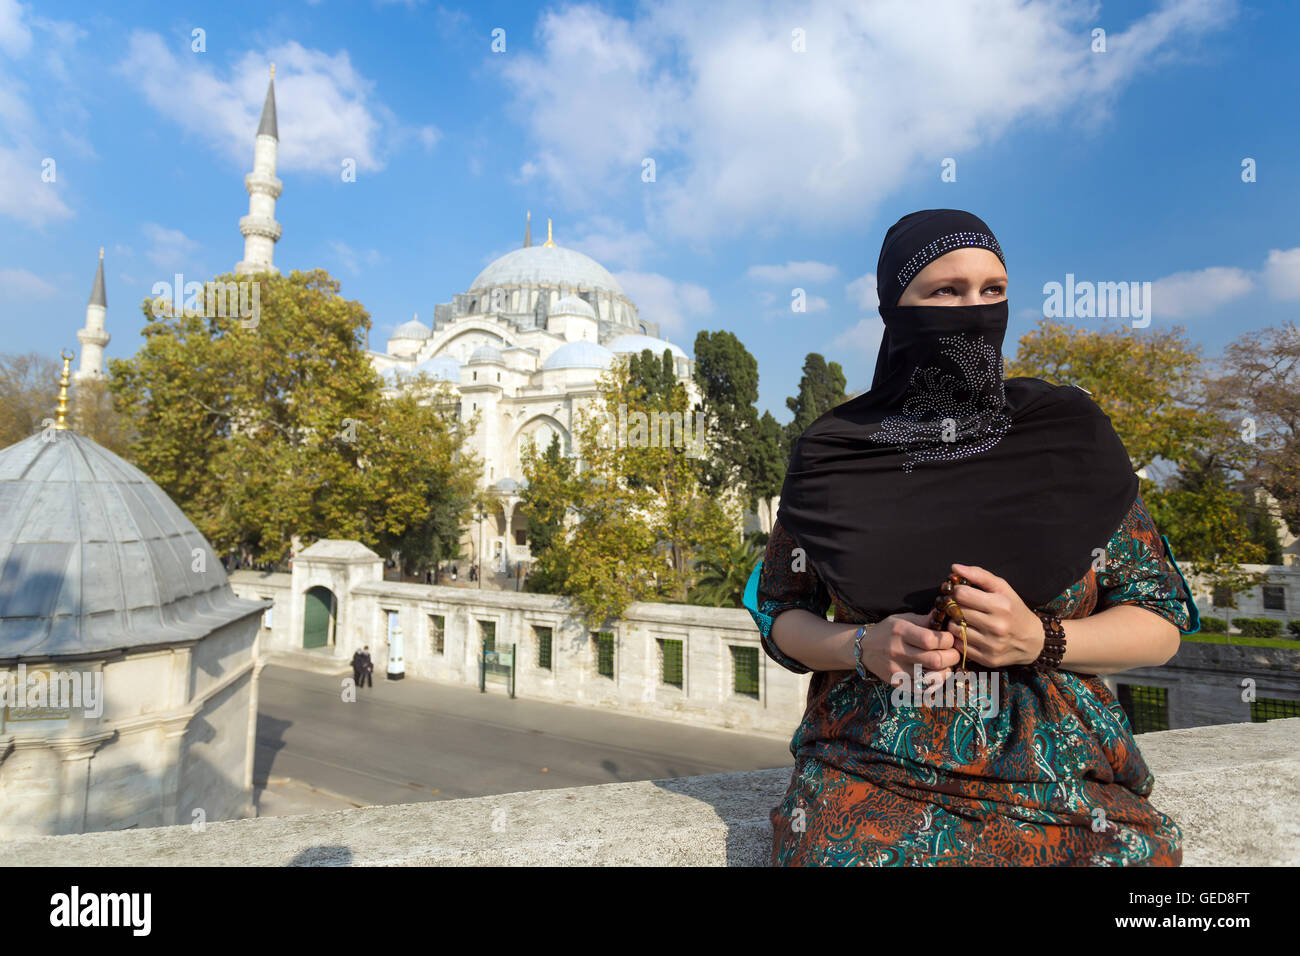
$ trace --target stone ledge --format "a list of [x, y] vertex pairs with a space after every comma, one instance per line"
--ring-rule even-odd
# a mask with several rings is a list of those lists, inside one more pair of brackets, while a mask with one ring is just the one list
[[[0, 865], [46, 866], [145, 865], [366, 865], [705, 865], [767, 865], [770, 852], [769, 810], [781, 800], [791, 771], [779, 769], [507, 794], [498, 796], [212, 823], [201, 834], [185, 826], [41, 838], [0, 844]], [[1143, 735], [1137, 739], [1158, 781], [1152, 802], [1179, 823], [1185, 834], [1184, 865], [1300, 865], [1300, 718], [1257, 724], [1222, 725]]]

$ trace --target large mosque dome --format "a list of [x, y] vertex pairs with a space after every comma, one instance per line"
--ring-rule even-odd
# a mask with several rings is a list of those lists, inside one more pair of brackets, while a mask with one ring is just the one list
[[169, 497], [141, 471], [82, 435], [61, 430], [32, 436], [0, 451], [0, 658], [45, 657], [91, 653], [202, 638], [220, 626], [255, 613], [259, 605], [235, 597], [221, 563], [205, 539]]
[[495, 288], [509, 288], [523, 286], [567, 287], [584, 291], [598, 290], [625, 297], [623, 288], [606, 269], [593, 259], [575, 250], [559, 246], [537, 245], [516, 249], [497, 259], [481, 272], [470, 286], [469, 292], [485, 292]]

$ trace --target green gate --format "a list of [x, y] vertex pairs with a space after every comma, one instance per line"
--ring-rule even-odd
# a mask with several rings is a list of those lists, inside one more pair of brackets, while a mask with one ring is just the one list
[[336, 607], [334, 595], [329, 589], [317, 586], [308, 590], [305, 596], [303, 648], [314, 648], [327, 646], [330, 641], [331, 624], [334, 616]]

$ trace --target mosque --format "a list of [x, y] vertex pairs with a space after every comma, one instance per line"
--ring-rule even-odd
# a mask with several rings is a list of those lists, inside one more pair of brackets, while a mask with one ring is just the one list
[[[530, 212], [526, 217], [522, 246], [493, 261], [461, 293], [433, 306], [431, 325], [414, 318], [396, 327], [383, 352], [369, 351], [370, 362], [391, 389], [410, 387], [407, 380], [418, 373], [451, 386], [462, 418], [481, 417], [470, 443], [483, 465], [480, 487], [497, 506], [467, 530], [462, 545], [489, 574], [507, 575], [530, 557], [527, 522], [519, 507], [524, 481], [520, 455], [528, 439], [543, 450], [557, 437], [565, 455], [576, 455], [575, 420], [581, 407], [597, 397], [597, 381], [620, 355], [670, 351], [678, 377], [695, 400], [694, 360], [683, 348], [660, 337], [657, 323], [643, 316], [611, 273], [588, 255], [555, 243], [549, 219], [546, 241], [533, 244]], [[275, 174], [279, 141], [273, 67], [255, 139], [253, 171], [245, 177], [250, 211], [238, 221], [245, 244], [243, 259], [234, 267], [239, 276], [275, 271], [273, 250], [283, 231], [274, 210], [284, 184]], [[80, 340], [83, 346], [78, 381], [103, 375], [103, 349], [109, 339], [104, 323], [103, 252]]]

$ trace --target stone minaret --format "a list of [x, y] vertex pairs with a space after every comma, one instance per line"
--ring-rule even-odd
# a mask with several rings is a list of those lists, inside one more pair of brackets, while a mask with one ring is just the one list
[[526, 215], [526, 223], [525, 236], [523, 246], [525, 248], [531, 247], [532, 243], [531, 236], [531, 213], [529, 210]]
[[275, 176], [278, 147], [278, 134], [274, 87], [274, 64], [255, 141], [254, 170], [245, 177], [245, 186], [250, 196], [249, 214], [239, 219], [240, 230], [245, 239], [244, 259], [235, 266], [235, 273], [243, 275], [265, 272], [277, 272], [272, 262], [275, 242], [281, 237], [282, 227], [274, 218], [275, 203], [282, 191], [282, 182]]
[[80, 367], [73, 377], [75, 382], [103, 377], [103, 365], [104, 347], [110, 342], [110, 335], [105, 331], [106, 300], [103, 261], [103, 247], [99, 251], [99, 263], [86, 313], [85, 327], [77, 333], [82, 349]]

